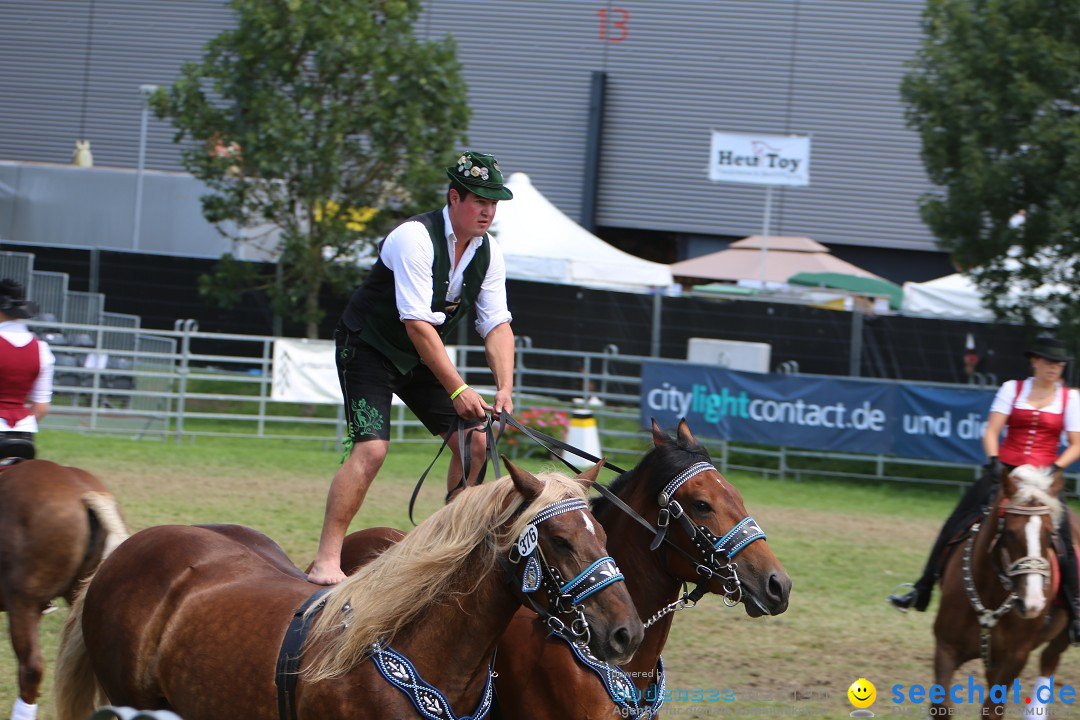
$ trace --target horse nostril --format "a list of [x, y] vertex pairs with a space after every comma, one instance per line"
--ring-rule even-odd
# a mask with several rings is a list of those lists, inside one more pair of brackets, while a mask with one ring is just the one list
[[785, 596], [785, 591], [784, 586], [776, 573], [771, 573], [767, 583], [767, 592], [770, 599], [778, 602], [783, 600]]
[[629, 630], [624, 626], [618, 628], [612, 633], [611, 640], [612, 650], [619, 656], [625, 655], [631, 641]]

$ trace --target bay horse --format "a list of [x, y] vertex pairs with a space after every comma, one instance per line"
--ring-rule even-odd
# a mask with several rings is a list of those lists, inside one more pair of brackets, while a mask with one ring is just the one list
[[[671, 437], [652, 422], [653, 447], [635, 467], [615, 480], [610, 491], [653, 526], [651, 532], [605, 497], [593, 500], [593, 512], [606, 530], [609, 550], [626, 576], [626, 584], [636, 607], [648, 617], [644, 639], [633, 659], [620, 672], [552, 634], [550, 625], [525, 606], [517, 612], [500, 640], [496, 663], [496, 693], [503, 716], [517, 718], [600, 718], [618, 714], [633, 718], [659, 708], [661, 654], [676, 610], [690, 606], [707, 591], [720, 595], [732, 606], [741, 602], [751, 618], [785, 612], [792, 582], [760, 533], [742, 531], [757, 525], [749, 517], [740, 494], [712, 465], [707, 450], [696, 441], [684, 419]], [[363, 565], [387, 545], [387, 538], [360, 532], [345, 537], [341, 565], [348, 573]], [[661, 514], [667, 514], [671, 528], [665, 543], [651, 550]], [[728, 554], [717, 551], [717, 538], [729, 538], [745, 545]], [[692, 599], [679, 591], [687, 583], [700, 583]], [[674, 481], [678, 486], [661, 496]]]
[[478, 717], [491, 702], [491, 661], [499, 638], [518, 606], [536, 589], [542, 606], [555, 579], [555, 600], [571, 594], [588, 627], [591, 651], [618, 662], [633, 655], [644, 631], [617, 567], [604, 548], [605, 535], [584, 501], [600, 465], [573, 480], [552, 472], [537, 477], [508, 463], [509, 477], [469, 488], [344, 582], [327, 588], [311, 585], [274, 542], [253, 530], [236, 526], [154, 526], [131, 537], [100, 567], [74, 605], [63, 632], [57, 674], [57, 715], [60, 720], [84, 720], [102, 694], [113, 704], [172, 710], [188, 720], [240, 717], [256, 720], [303, 720], [343, 718], [455, 718], [474, 711]]
[[[982, 657], [987, 683], [983, 714], [1000, 718], [1004, 704], [1001, 692], [991, 698], [990, 688], [996, 685], [1010, 685], [1023, 669], [1031, 651], [1049, 639], [1051, 643], [1043, 653], [1042, 674], [1052, 675], [1062, 651], [1068, 644], [1066, 610], [1052, 606], [1060, 580], [1053, 537], [1062, 513], [1069, 510], [1057, 497], [1064, 484], [1064, 473], [1046, 474], [1032, 466], [1022, 466], [1009, 472], [1003, 472], [996, 502], [987, 517], [973, 527], [969, 535], [948, 557], [941, 579], [941, 601], [934, 625], [936, 644], [934, 663], [935, 682], [948, 689], [956, 668], [969, 660]], [[1075, 517], [1070, 517], [1074, 538], [1080, 537]], [[948, 695], [938, 706], [947, 713]]]
[[82, 469], [64, 466], [42, 459], [31, 459], [0, 467], [0, 609], [8, 613], [10, 636], [18, 664], [18, 702], [28, 707], [12, 715], [20, 718], [33, 717], [44, 671], [38, 632], [41, 616], [55, 598], [61, 597], [72, 603], [79, 585], [116, 546], [127, 537], [127, 531], [114, 498], [96, 476]]

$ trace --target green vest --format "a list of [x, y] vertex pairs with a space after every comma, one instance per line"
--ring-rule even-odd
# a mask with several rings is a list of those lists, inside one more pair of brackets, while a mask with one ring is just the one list
[[[407, 373], [421, 363], [418, 352], [408, 336], [404, 324], [400, 319], [396, 302], [393, 272], [378, 259], [368, 277], [351, 299], [344, 318], [351, 329], [360, 331], [360, 338], [386, 356], [402, 374]], [[473, 310], [490, 262], [490, 238], [485, 233], [482, 243], [464, 271], [462, 292], [458, 306], [454, 308], [447, 308], [446, 294], [449, 284], [451, 263], [442, 209], [410, 218], [426, 226], [433, 247], [434, 255], [432, 267], [433, 287], [431, 311], [445, 313], [447, 319], [440, 325], [433, 326], [444, 342], [451, 331]]]

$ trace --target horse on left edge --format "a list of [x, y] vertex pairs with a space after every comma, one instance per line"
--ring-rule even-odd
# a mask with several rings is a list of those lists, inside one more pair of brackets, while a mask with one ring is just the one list
[[100, 481], [87, 471], [35, 458], [0, 467], [0, 609], [8, 612], [11, 640], [17, 658], [19, 694], [11, 717], [15, 720], [31, 720], [35, 717], [44, 667], [38, 636], [39, 619], [54, 598], [62, 597], [71, 605], [81, 583], [115, 547], [127, 537], [127, 531], [114, 498]]
[[102, 693], [115, 705], [174, 710], [187, 720], [241, 717], [251, 720], [328, 720], [357, 717], [373, 719], [482, 717], [491, 705], [493, 657], [498, 640], [521, 602], [533, 602], [570, 623], [583, 622], [591, 651], [614, 663], [630, 659], [645, 632], [615, 562], [606, 554], [604, 533], [584, 501], [601, 465], [573, 480], [552, 472], [537, 477], [508, 463], [510, 477], [468, 488], [355, 575], [328, 589], [310, 584], [273, 541], [251, 529], [234, 526], [158, 526], [137, 533], [101, 566], [75, 603], [64, 629], [56, 674], [57, 717], [61, 720], [84, 720]]

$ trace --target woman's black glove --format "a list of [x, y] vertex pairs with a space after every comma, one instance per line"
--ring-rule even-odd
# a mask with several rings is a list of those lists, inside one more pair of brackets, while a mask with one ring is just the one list
[[987, 463], [983, 465], [984, 472], [994, 475], [999, 475], [1001, 470], [1001, 463], [996, 455], [989, 458], [988, 459]]

